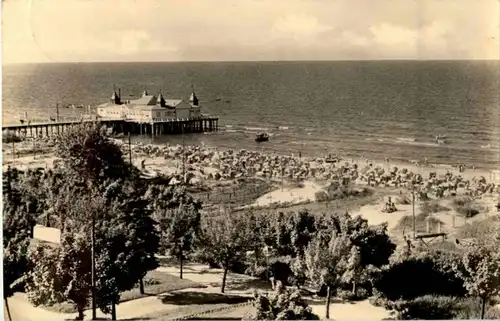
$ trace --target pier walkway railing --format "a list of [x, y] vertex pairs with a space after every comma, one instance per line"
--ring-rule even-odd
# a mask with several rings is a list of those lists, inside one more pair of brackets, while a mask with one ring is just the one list
[[14, 123], [2, 124], [2, 130], [7, 130], [11, 129], [13, 130], [25, 128], [55, 125], [69, 125], [81, 123], [102, 122], [117, 122], [122, 121], [126, 122], [150, 124], [159, 123], [173, 123], [197, 121], [210, 120], [216, 120], [219, 118], [215, 116], [200, 116], [202, 117], [180, 118], [148, 118], [140, 119], [116, 117], [87, 117], [83, 118], [67, 117], [61, 117], [57, 120], [45, 119], [33, 119], [20, 123]]

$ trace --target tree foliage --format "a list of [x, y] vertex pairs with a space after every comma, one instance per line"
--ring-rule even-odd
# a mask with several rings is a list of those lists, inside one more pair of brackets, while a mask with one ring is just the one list
[[399, 299], [410, 300], [420, 296], [429, 295], [454, 296], [460, 297], [466, 295], [463, 285], [463, 281], [457, 277], [453, 269], [453, 264], [461, 259], [459, 254], [428, 249], [414, 250], [410, 255], [404, 252], [391, 258], [391, 263], [383, 268], [380, 273], [380, 277], [376, 280], [375, 285], [376, 290], [386, 298], [393, 301]]
[[[336, 231], [336, 233], [342, 233], [348, 236], [352, 244], [358, 247], [360, 256], [360, 262], [361, 266], [366, 267], [372, 265], [376, 267], [380, 267], [388, 263], [391, 256], [394, 252], [396, 248], [395, 244], [391, 241], [387, 231], [387, 224], [373, 225], [369, 225], [367, 220], [360, 216], [352, 217], [347, 213], [325, 216], [317, 220], [318, 230]], [[324, 234], [328, 236], [332, 234]]]
[[306, 210], [301, 210], [303, 211], [286, 213], [280, 212], [276, 213], [271, 219], [270, 225], [274, 233], [274, 244], [268, 244], [275, 248], [279, 256], [290, 256], [295, 257], [303, 255], [305, 249], [316, 233], [315, 217]]
[[150, 200], [153, 211], [153, 217], [157, 224], [160, 240], [160, 246], [162, 250], [178, 258], [181, 263], [180, 275], [182, 279], [182, 263], [193, 250], [196, 236], [199, 234], [201, 215], [200, 216], [201, 203], [187, 194], [184, 188], [178, 188], [153, 185], [148, 191], [145, 197]]
[[310, 243], [305, 253], [305, 259], [308, 278], [318, 286], [326, 285], [327, 289], [326, 312], [326, 318], [329, 318], [329, 313], [330, 299], [332, 291], [336, 291], [342, 282], [342, 278], [346, 271], [347, 267], [347, 262], [352, 246], [348, 235], [331, 231], [332, 235], [328, 236], [322, 235], [328, 232], [323, 232]]
[[494, 247], [490, 244], [486, 244], [483, 242], [476, 242], [470, 246], [464, 254], [460, 263], [457, 262], [453, 267], [458, 276], [463, 280], [465, 288], [470, 296], [481, 298], [482, 306], [481, 319], [483, 319], [485, 314], [485, 309], [487, 301], [494, 296], [500, 294], [500, 254], [498, 251], [498, 247]]
[[128, 177], [132, 172], [132, 167], [125, 163], [120, 147], [109, 139], [104, 131], [99, 124], [81, 124], [83, 125], [73, 127], [62, 133], [58, 138], [56, 145], [56, 154], [63, 162], [65, 168], [70, 169], [77, 174], [77, 176], [86, 180], [96, 181], [110, 179], [118, 179], [124, 177]]
[[17, 170], [9, 168], [4, 174], [3, 195], [3, 264], [3, 291], [4, 299], [12, 296], [21, 278], [23, 278], [29, 269], [28, 253], [29, 239], [33, 229], [34, 223], [26, 212], [25, 207], [22, 201], [22, 196], [19, 191], [17, 183], [19, 178], [19, 174]]
[[[149, 271], [159, 266], [155, 255], [158, 251], [159, 239], [155, 222], [152, 217], [152, 208], [146, 194], [148, 186], [146, 181], [142, 180], [132, 166], [124, 162], [120, 148], [96, 126], [84, 126], [70, 130], [61, 136], [57, 144], [57, 154], [62, 160], [62, 165], [52, 171], [38, 172], [30, 172], [21, 183], [21, 204], [24, 197], [32, 202], [35, 198], [39, 202], [31, 207], [36, 214], [47, 217], [46, 222], [56, 221], [58, 227], [62, 230], [61, 247], [53, 253], [47, 250], [33, 252], [35, 270], [30, 274], [28, 290], [34, 303], [47, 305], [63, 299], [74, 303], [82, 317], [83, 309], [87, 307], [88, 298], [91, 287], [91, 232], [93, 224], [96, 237], [95, 247], [96, 265], [96, 300], [99, 308], [107, 313], [112, 312], [112, 317], [116, 318], [114, 306], [119, 303], [120, 293], [134, 287], [145, 275]], [[45, 262], [49, 259], [54, 265], [50, 267]], [[11, 201], [18, 199], [11, 196]], [[9, 186], [12, 195], [13, 188]]]
[[200, 238], [199, 247], [200, 252], [199, 257], [218, 263], [224, 269], [224, 273], [222, 282], [221, 291], [223, 293], [225, 288], [227, 273], [230, 265], [242, 260], [248, 250], [254, 246], [249, 242], [253, 237], [250, 233], [244, 217], [233, 213], [228, 213], [218, 217], [214, 217], [202, 221], [202, 233]]
[[252, 312], [245, 316], [242, 320], [319, 320], [318, 316], [312, 313], [311, 309], [304, 300], [300, 297], [299, 293], [288, 290], [281, 286], [278, 286], [273, 294], [269, 297], [258, 294], [255, 295], [255, 299], [253, 303], [253, 308]]
[[44, 245], [37, 245], [35, 249], [29, 253], [29, 258], [33, 265], [32, 271], [30, 270], [26, 284], [26, 292], [29, 300], [34, 306], [44, 305], [48, 306], [65, 301], [64, 300], [63, 292], [63, 287], [59, 278], [56, 264], [59, 253], [59, 249]]
[[79, 231], [64, 231], [61, 240], [61, 245], [56, 264], [57, 277], [61, 280], [62, 292], [65, 299], [73, 303], [77, 309], [78, 313], [78, 319], [83, 320], [83, 311], [88, 307], [88, 299], [90, 295], [92, 287], [91, 278], [91, 247], [88, 235], [85, 231], [77, 232]]

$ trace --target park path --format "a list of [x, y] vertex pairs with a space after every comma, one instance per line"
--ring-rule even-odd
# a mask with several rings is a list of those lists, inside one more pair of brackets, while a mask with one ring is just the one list
[[[168, 312], [181, 307], [181, 305], [171, 304], [164, 304], [161, 300], [162, 295], [158, 295], [120, 303], [116, 308], [118, 320], [131, 319], [138, 319], [145, 316], [168, 314]], [[68, 314], [52, 312], [39, 307], [34, 307], [28, 302], [25, 294], [17, 293], [9, 299], [12, 321], [61, 321], [74, 318], [76, 314]], [[373, 306], [366, 300], [361, 302], [349, 303], [332, 303], [330, 307], [330, 314], [337, 320], [381, 320], [390, 316], [385, 309]], [[222, 269], [209, 269], [203, 265], [188, 265], [184, 271], [184, 278], [194, 282], [204, 284], [207, 288], [189, 288], [180, 291], [185, 291], [209, 293], [220, 293], [220, 286], [222, 278]], [[252, 277], [232, 273], [228, 273], [228, 283], [226, 295], [252, 296], [254, 289], [263, 289], [263, 286]], [[324, 318], [325, 310], [323, 301], [309, 302], [313, 312]], [[180, 270], [176, 267], [161, 267], [157, 270], [178, 276]], [[110, 315], [104, 315], [99, 310], [96, 317], [109, 319]], [[91, 310], [86, 310], [85, 314], [87, 321], [91, 314]], [[234, 312], [248, 310], [244, 307], [238, 307]]]
[[[60, 313], [49, 311], [40, 307], [35, 307], [29, 303], [25, 294], [21, 293], [16, 293], [13, 297], [9, 298], [9, 303], [12, 319], [14, 321], [61, 321], [74, 318], [77, 313]], [[117, 319], [133, 319], [148, 315], [160, 315], [163, 311], [166, 315], [167, 312], [179, 308], [181, 305], [169, 304], [164, 304], [161, 300], [161, 295], [157, 295], [124, 302], [116, 306]], [[187, 291], [211, 293], [216, 293], [220, 292], [220, 283], [222, 279], [222, 271], [216, 270], [211, 270], [206, 273], [200, 273], [207, 266], [197, 265], [191, 267], [187, 266], [183, 278], [207, 285], [206, 289], [192, 288], [182, 290]], [[242, 279], [252, 279], [249, 277], [230, 273], [228, 276], [228, 283], [233, 282], [237, 282]], [[179, 269], [175, 267], [161, 267], [157, 270], [178, 276], [179, 274]], [[240, 291], [227, 291], [231, 294], [251, 295], [251, 290], [247, 289]], [[110, 315], [106, 315], [98, 310], [97, 315], [98, 318], [110, 318]], [[91, 315], [91, 310], [85, 310], [86, 319], [89, 319]]]

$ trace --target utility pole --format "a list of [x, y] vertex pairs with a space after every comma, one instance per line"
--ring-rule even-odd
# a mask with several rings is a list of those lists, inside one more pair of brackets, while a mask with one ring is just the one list
[[128, 138], [129, 152], [129, 160], [131, 167], [132, 165], [132, 160], [131, 145], [131, 135], [129, 130], [128, 134]]
[[95, 214], [93, 211], [92, 215], [92, 219], [91, 240], [91, 279], [92, 287], [91, 285], [92, 291], [92, 320], [96, 320], [96, 287], [95, 266]]
[[184, 128], [184, 124], [181, 125], [183, 126], [182, 129], [183, 140], [182, 143], [182, 183], [184, 187], [186, 182], [185, 179], [185, 155], [186, 157], [185, 149], [185, 145]]
[[281, 188], [282, 192], [284, 188], [284, 171], [285, 169], [283, 165], [282, 164], [281, 173]]
[[412, 207], [413, 225], [413, 237], [415, 240], [416, 236], [416, 225], [415, 208], [415, 188], [413, 184], [412, 189]]
[[33, 139], [33, 159], [36, 159], [36, 140], [34, 136]]
[[59, 105], [57, 101], [56, 106], [56, 122], [59, 122]]

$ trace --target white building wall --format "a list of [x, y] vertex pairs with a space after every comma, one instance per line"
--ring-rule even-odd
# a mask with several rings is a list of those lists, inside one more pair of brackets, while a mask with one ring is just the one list
[[192, 106], [186, 102], [182, 102], [174, 108], [164, 108], [157, 106], [148, 106], [148, 108], [143, 108], [141, 107], [137, 108], [132, 105], [119, 105], [115, 106], [111, 105], [96, 108], [98, 115], [104, 118], [125, 119], [137, 120], [146, 122], [155, 120], [180, 119], [189, 119], [201, 117], [201, 108]]

